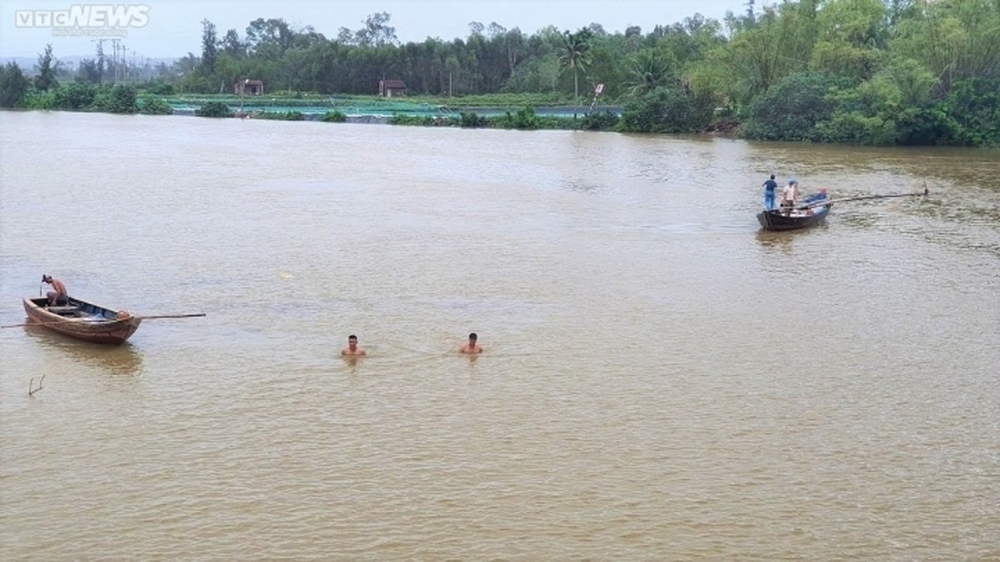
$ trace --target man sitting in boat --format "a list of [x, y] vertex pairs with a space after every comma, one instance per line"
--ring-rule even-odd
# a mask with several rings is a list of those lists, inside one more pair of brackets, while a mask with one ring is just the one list
[[47, 292], [48, 302], [49, 306], [59, 306], [68, 304], [68, 296], [67, 289], [64, 283], [59, 280], [52, 277], [51, 275], [43, 274], [42, 281], [51, 285], [54, 290]]

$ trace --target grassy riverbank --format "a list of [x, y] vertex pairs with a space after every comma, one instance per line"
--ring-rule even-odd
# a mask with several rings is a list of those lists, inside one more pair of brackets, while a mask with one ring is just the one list
[[162, 100], [177, 113], [214, 117], [242, 116], [284, 120], [312, 120], [386, 123], [403, 125], [482, 127], [531, 129], [609, 129], [617, 124], [622, 110], [616, 106], [575, 106], [561, 96], [512, 94], [447, 98], [423, 96], [388, 98], [374, 96], [321, 96], [315, 95], [273, 96], [189, 95], [162, 96]]
[[43, 92], [28, 92], [23, 105], [25, 109], [164, 115], [189, 115], [205, 117], [245, 117], [275, 120], [380, 123], [404, 125], [530, 129], [571, 129], [614, 130], [621, 120], [622, 108], [615, 106], [594, 106], [574, 105], [564, 96], [540, 94], [502, 94], [460, 97], [413, 96], [390, 98], [375, 96], [322, 95], [280, 92], [274, 95], [249, 96], [159, 93], [155, 90], [141, 90], [129, 85], [99, 88], [88, 84], [74, 83]]

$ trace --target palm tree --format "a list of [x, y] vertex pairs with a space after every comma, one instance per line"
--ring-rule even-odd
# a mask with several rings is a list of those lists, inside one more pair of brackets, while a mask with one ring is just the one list
[[676, 61], [668, 52], [651, 49], [645, 49], [626, 59], [628, 78], [627, 83], [629, 96], [639, 97], [659, 87], [668, 85], [675, 77], [673, 69], [676, 65]]
[[[579, 107], [579, 97], [578, 74], [579, 69], [585, 71], [585, 67], [589, 62], [589, 43], [593, 33], [586, 27], [574, 34], [567, 30], [563, 34], [565, 43], [564, 47], [565, 49], [561, 58], [567, 69], [573, 70], [574, 80], [575, 105]], [[576, 108], [574, 108], [574, 118], [576, 118]]]

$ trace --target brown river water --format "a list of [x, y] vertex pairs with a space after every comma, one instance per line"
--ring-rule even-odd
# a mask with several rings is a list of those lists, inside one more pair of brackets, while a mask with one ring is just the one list
[[[147, 320], [127, 344], [112, 349], [69, 340], [36, 326], [0, 329], [0, 560], [1000, 560], [1000, 151], [958, 149], [881, 149], [563, 131], [532, 132], [33, 112], [0, 114], [0, 323], [24, 323], [20, 298], [38, 294], [43, 272], [64, 280], [73, 295], [141, 315], [207, 313], [203, 318]], [[837, 197], [930, 191], [930, 197], [839, 203], [823, 226], [794, 233], [759, 233], [760, 184], [771, 171]], [[352, 332], [370, 355], [352, 363], [338, 356]], [[455, 351], [474, 330], [486, 352], [476, 359]]]

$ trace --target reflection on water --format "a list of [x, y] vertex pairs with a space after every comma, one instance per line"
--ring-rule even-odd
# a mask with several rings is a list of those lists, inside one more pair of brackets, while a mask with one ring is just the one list
[[760, 229], [756, 232], [755, 236], [756, 240], [761, 247], [767, 250], [775, 250], [779, 251], [783, 254], [792, 254], [794, 249], [796, 240], [807, 239], [814, 236], [823, 236], [829, 227], [828, 220], [812, 227], [797, 230], [781, 231], [771, 231]]
[[115, 346], [95, 344], [77, 340], [50, 330], [44, 327], [30, 324], [23, 327], [26, 335], [36, 344], [44, 348], [53, 350], [81, 364], [104, 371], [109, 374], [134, 376], [141, 374], [143, 366], [142, 355], [128, 342]]
[[795, 232], [797, 231], [790, 231], [786, 232], [759, 230], [756, 234], [756, 239], [762, 248], [769, 250], [776, 250], [786, 254], [791, 254], [793, 249], [793, 242], [796, 235], [805, 234], [805, 231]]

